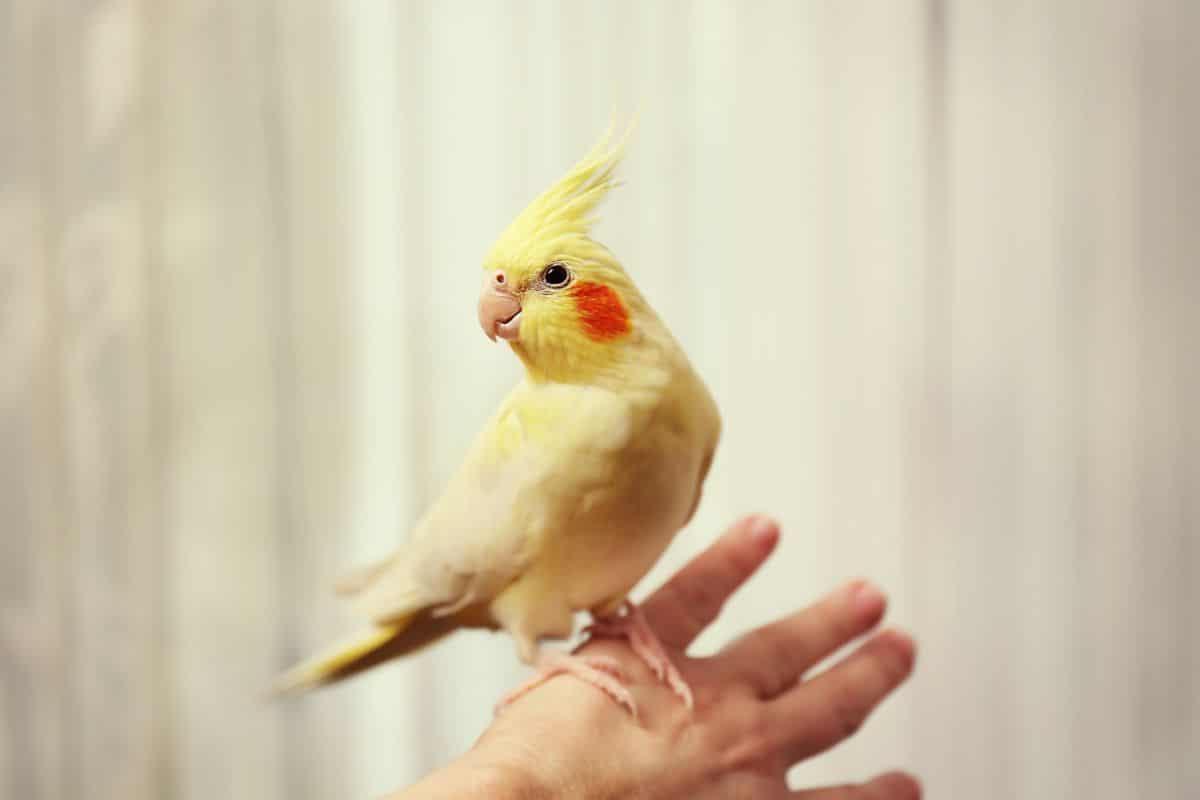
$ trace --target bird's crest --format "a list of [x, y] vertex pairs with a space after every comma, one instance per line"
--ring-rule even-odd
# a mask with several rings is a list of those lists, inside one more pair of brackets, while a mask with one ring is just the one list
[[616, 126], [614, 121], [600, 141], [559, 180], [530, 203], [515, 219], [494, 244], [487, 260], [488, 264], [504, 264], [529, 260], [540, 261], [542, 251], [557, 252], [569, 250], [571, 245], [587, 239], [595, 219], [592, 211], [618, 182], [614, 175], [633, 125], [614, 144], [613, 137]]

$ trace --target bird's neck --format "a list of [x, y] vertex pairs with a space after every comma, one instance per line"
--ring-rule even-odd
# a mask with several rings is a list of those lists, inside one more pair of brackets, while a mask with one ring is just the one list
[[559, 351], [540, 351], [536, 357], [518, 342], [511, 342], [512, 348], [525, 367], [527, 381], [535, 385], [552, 383], [596, 386], [622, 391], [653, 391], [670, 381], [672, 374], [687, 363], [677, 343], [651, 310], [643, 308], [636, 313], [631, 332], [622, 341], [598, 343], [579, 343]]

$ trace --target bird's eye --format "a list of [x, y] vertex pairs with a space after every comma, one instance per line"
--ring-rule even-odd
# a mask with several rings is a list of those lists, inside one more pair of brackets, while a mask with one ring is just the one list
[[558, 263], [553, 263], [546, 268], [543, 273], [543, 281], [548, 287], [555, 288], [560, 288], [566, 285], [570, 279], [570, 272], [565, 265]]

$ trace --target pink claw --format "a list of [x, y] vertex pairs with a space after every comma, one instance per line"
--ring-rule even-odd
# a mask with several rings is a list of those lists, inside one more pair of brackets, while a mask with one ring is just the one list
[[539, 657], [537, 675], [504, 695], [495, 707], [495, 713], [499, 714], [514, 701], [551, 678], [561, 674], [570, 674], [598, 688], [637, 719], [637, 709], [631, 693], [623, 685], [626, 677], [618, 662], [611, 658], [600, 656], [577, 656], [554, 651], [545, 651]]
[[692, 691], [668, 656], [659, 640], [647, 622], [640, 608], [628, 601], [623, 606], [623, 612], [597, 619], [584, 630], [593, 637], [627, 638], [635, 654], [644, 661], [658, 679], [666, 683], [681, 700], [690, 712], [694, 704]]

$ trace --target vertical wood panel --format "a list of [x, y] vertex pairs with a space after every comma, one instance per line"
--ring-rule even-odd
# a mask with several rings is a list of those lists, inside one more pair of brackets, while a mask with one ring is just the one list
[[[1175, 776], [1181, 795], [1200, 786], [1200, 760], [1193, 756], [1200, 751], [1200, 636], [1187, 626], [1193, 619], [1191, 611], [1200, 607], [1200, 582], [1194, 578], [1200, 565], [1200, 413], [1200, 358], [1196, 357], [1196, 342], [1200, 335], [1194, 311], [1200, 303], [1200, 228], [1188, 222], [1200, 218], [1200, 160], [1194, 152], [1195, 143], [1200, 142], [1200, 102], [1192, 88], [1192, 76], [1200, 73], [1200, 54], [1187, 43], [1189, 35], [1180, 35], [1174, 82], [1178, 102], [1177, 135], [1182, 155], [1177, 171], [1181, 247], [1175, 266], [1174, 308], [1175, 364], [1180, 376], [1179, 412], [1182, 434], [1174, 450], [1180, 477], [1175, 536], [1181, 591], [1176, 607], [1179, 661], [1169, 666], [1176, 677], [1177, 697], [1191, 698], [1190, 709], [1185, 699], [1180, 705], [1182, 714], [1176, 762], [1167, 767]], [[1180, 1], [1177, 30], [1184, 32], [1200, 30], [1200, 7]]]
[[49, 126], [52, 108], [41, 91], [40, 68], [48, 62], [49, 26], [45, 11], [31, 3], [8, 3], [0, 15], [0, 87], [5, 123], [0, 128], [0, 239], [7, 243], [7, 253], [0, 257], [0, 403], [0, 512], [5, 522], [0, 545], [0, 683], [0, 793], [41, 799], [63, 797], [64, 766], [69, 763], [64, 718], [61, 611], [66, 587], [61, 579], [59, 539], [63, 526], [56, 498], [62, 485], [58, 424], [56, 305], [48, 264], [49, 199], [46, 172], [52, 164], [47, 138], [38, 134]]
[[1166, 2], [1143, 9], [1138, 110], [1143, 139], [1137, 223], [1141, 237], [1137, 280], [1141, 303], [1141, 336], [1137, 355], [1144, 371], [1139, 386], [1140, 446], [1134, 457], [1138, 470], [1133, 494], [1141, 543], [1137, 553], [1138, 578], [1133, 588], [1139, 603], [1134, 729], [1137, 734], [1136, 765], [1138, 790], [1152, 796], [1176, 796], [1197, 789], [1184, 783], [1186, 760], [1195, 760], [1196, 752], [1185, 750], [1194, 721], [1188, 704], [1181, 701], [1188, 684], [1180, 668], [1187, 663], [1188, 643], [1179, 631], [1197, 631], [1193, 608], [1187, 607], [1187, 584], [1195, 582], [1200, 561], [1186, 559], [1198, 531], [1186, 529], [1187, 507], [1197, 488], [1183, 472], [1182, 444], [1187, 441], [1187, 415], [1195, 417], [1198, 408], [1182, 406], [1188, 364], [1195, 364], [1195, 322], [1187, 340], [1181, 339], [1181, 303], [1195, 313], [1194, 275], [1200, 263], [1200, 251], [1196, 247], [1195, 139], [1185, 139], [1187, 119], [1194, 119], [1200, 107], [1195, 95], [1194, 74], [1187, 71], [1197, 17], [1192, 3]]
[[1014, 7], [955, 7], [951, 12], [950, 243], [954, 285], [951, 334], [953, 344], [951, 492], [958, 502], [947, 534], [957, 555], [949, 580], [957, 606], [952, 636], [940, 638], [948, 654], [957, 650], [972, 668], [953, 672], [955, 704], [987, 696], [992, 724], [983, 732], [983, 748], [967, 742], [960, 726], [955, 734], [953, 794], [985, 782], [1010, 795], [1064, 796], [1069, 743], [1058, 737], [1045, 741], [1037, 731], [1060, 728], [1069, 719], [1071, 687], [1063, 642], [1071, 633], [1062, 599], [1074, 595], [1070, 469], [1072, 394], [1068, 341], [1074, 310], [1066, 283], [1073, 276], [1060, 265], [1062, 204], [1077, 201], [1060, 170], [1059, 63], [1055, 63], [1054, 20], [1048, 8], [1031, 4]]
[[55, 220], [50, 187], [54, 165], [52, 129], [55, 110], [46, 75], [54, 60], [51, 10], [32, 3], [11, 3], [3, 7], [0, 54], [4, 67], [0, 82], [4, 102], [0, 167], [0, 236], [7, 246], [0, 260], [0, 355], [5, 369], [0, 370], [0, 445], [3, 449], [2, 542], [4, 557], [0, 562], [0, 711], [3, 715], [0, 793], [39, 798], [64, 798], [74, 754], [65, 689], [70, 583], [66, 575], [65, 518], [61, 495], [65, 484], [61, 430], [58, 272], [51, 269], [51, 243]]
[[[331, 157], [350, 150], [345, 130], [344, 54], [332, 5], [308, 4], [306, 13], [296, 14], [288, 3], [263, 4], [258, 40], [264, 77], [261, 100], [264, 135], [274, 143], [267, 150], [268, 196], [279, 253], [271, 265], [280, 306], [271, 359], [280, 399], [280, 424], [277, 430], [280, 463], [278, 505], [283, 533], [276, 556], [280, 571], [281, 643], [274, 669], [282, 670], [343, 635], [350, 622], [342, 608], [331, 600], [331, 582], [353, 559], [355, 532], [351, 523], [352, 446], [351, 368], [354, 340], [350, 287], [353, 274], [344, 158]], [[291, 798], [357, 797], [370, 794], [360, 780], [359, 757], [372, 737], [362, 729], [352, 699], [327, 692], [306, 701], [283, 705], [285, 796]]]
[[[432, 392], [415, 390], [428, 371], [426, 319], [435, 314], [425, 292], [411, 290], [413, 276], [434, 275], [427, 258], [409, 258], [425, 228], [424, 152], [426, 107], [427, 10], [419, 3], [392, 10], [385, 4], [356, 4], [338, 16], [346, 71], [339, 88], [346, 96], [345, 138], [338, 144], [347, 152], [347, 220], [348, 270], [352, 277], [352, 310], [350, 388], [352, 501], [348, 535], [350, 540], [338, 569], [377, 559], [391, 551], [423, 509], [429, 480], [424, 431], [418, 427], [435, 401]], [[356, 794], [376, 796], [412, 775], [420, 775], [433, 756], [424, 730], [432, 723], [432, 699], [426, 690], [428, 664], [414, 660], [368, 675], [327, 703], [352, 703], [355, 715], [351, 764]], [[417, 287], [436, 285], [417, 277]]]
[[279, 326], [274, 261], [280, 256], [266, 168], [271, 150], [282, 146], [264, 131], [260, 19], [253, 7], [233, 3], [176, 3], [157, 8], [160, 61], [158, 80], [158, 198], [161, 203], [161, 282], [168, 334], [166, 380], [168, 451], [166, 483], [166, 569], [170, 576], [168, 649], [172, 672], [173, 744], [177, 752], [173, 792], [178, 797], [281, 796], [283, 740], [278, 709], [264, 709], [260, 695], [278, 665], [280, 631], [278, 461], [279, 392], [272, 339]]
[[106, 2], [83, 10], [64, 3], [57, 24], [60, 40], [56, 161], [62, 169], [56, 183], [61, 227], [53, 243], [63, 291], [63, 383], [70, 512], [78, 561], [74, 566], [75, 648], [70, 686], [80, 744], [71, 792], [98, 797], [140, 796], [161, 791], [159, 781], [161, 705], [153, 688], [160, 684], [161, 621], [159, 500], [148, 333], [143, 239], [141, 93], [143, 31], [138, 7], [132, 2]]
[[1138, 552], [1144, 544], [1133, 497], [1137, 466], [1134, 459], [1140, 427], [1137, 395], [1144, 380], [1137, 355], [1140, 334], [1138, 272], [1143, 241], [1136, 221], [1143, 146], [1137, 109], [1138, 15], [1127, 3], [1110, 3], [1098, 14], [1092, 4], [1082, 4], [1084, 25], [1078, 66], [1078, 116], [1073, 121], [1066, 155], [1079, 190], [1067, 252], [1082, 274], [1082, 383], [1084, 440], [1080, 457], [1083, 524], [1076, 534], [1079, 590], [1070, 607], [1079, 620], [1076, 635], [1076, 698], [1072, 774], [1077, 796], [1126, 797], [1139, 794], [1136, 771], [1130, 768], [1137, 746], [1134, 674], [1139, 653], [1127, 644], [1136, 640], [1140, 623], [1135, 585]]

